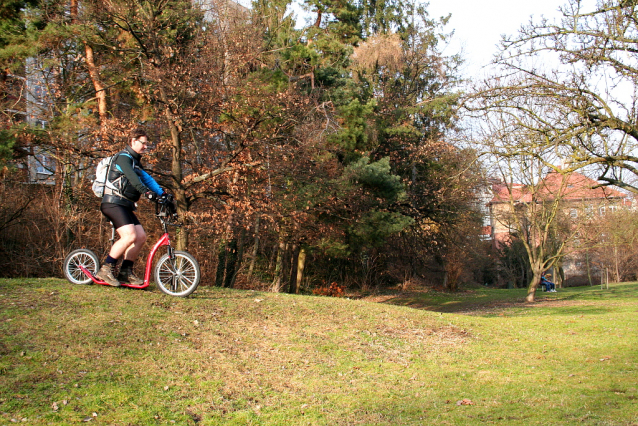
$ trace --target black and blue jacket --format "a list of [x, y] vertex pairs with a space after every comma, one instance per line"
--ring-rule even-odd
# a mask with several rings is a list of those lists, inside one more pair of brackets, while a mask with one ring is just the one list
[[143, 170], [141, 163], [141, 155], [133, 150], [129, 145], [126, 148], [115, 155], [107, 179], [108, 183], [105, 187], [105, 194], [101, 203], [109, 203], [122, 205], [135, 209], [135, 204], [140, 198], [142, 194], [151, 191], [160, 196], [165, 192], [159, 185], [147, 172]]

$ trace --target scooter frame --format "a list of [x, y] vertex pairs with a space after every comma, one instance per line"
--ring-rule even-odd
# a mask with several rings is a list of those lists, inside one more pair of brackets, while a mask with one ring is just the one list
[[[175, 258], [172, 247], [170, 245], [170, 238], [168, 232], [165, 232], [156, 243], [153, 247], [147, 258], [145, 270], [144, 280], [143, 284], [138, 285], [127, 283], [120, 281], [120, 286], [137, 289], [142, 289], [146, 288], [150, 285], [152, 269], [152, 263], [155, 255], [161, 246], [168, 246], [168, 254], [171, 259]], [[96, 277], [83, 265], [79, 265], [79, 267], [94, 283], [102, 285], [109, 285], [108, 283]]]
[[[146, 289], [150, 284], [153, 271], [153, 261], [160, 247], [167, 246], [167, 254], [161, 257], [155, 268], [156, 284], [161, 291], [169, 295], [185, 297], [191, 294], [198, 287], [201, 276], [199, 264], [193, 256], [186, 252], [174, 250], [171, 245], [168, 230], [168, 225], [182, 226], [170, 220], [178, 220], [175, 207], [171, 199], [156, 200], [156, 216], [162, 224], [163, 233], [152, 248], [147, 258], [143, 283], [138, 285], [127, 283], [119, 281], [122, 287], [137, 289]], [[65, 274], [68, 280], [75, 284], [86, 284], [92, 282], [101, 285], [109, 285], [108, 283], [96, 277], [89, 268], [95, 266], [96, 272], [99, 267], [99, 261], [95, 253], [88, 249], [79, 249], [71, 252], [65, 260], [64, 265]], [[111, 247], [115, 240], [115, 227], [112, 227], [111, 240]], [[80, 278], [83, 273], [84, 278]]]

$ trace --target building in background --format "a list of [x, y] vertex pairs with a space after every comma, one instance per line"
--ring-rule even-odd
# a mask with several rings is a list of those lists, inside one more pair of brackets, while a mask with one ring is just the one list
[[492, 185], [493, 195], [491, 200], [487, 203], [489, 215], [489, 225], [486, 229], [490, 236], [494, 248], [498, 249], [511, 244], [517, 238], [521, 238], [519, 226], [515, 226], [513, 215], [518, 214], [523, 226], [529, 211], [528, 207], [530, 203], [537, 203], [541, 200], [551, 201], [557, 197], [560, 197], [556, 226], [565, 226], [572, 232], [572, 242], [565, 254], [550, 271], [557, 281], [562, 281], [567, 285], [579, 285], [591, 283], [592, 277], [598, 273], [599, 268], [587, 260], [587, 247], [583, 246], [579, 236], [580, 230], [595, 228], [596, 223], [610, 213], [618, 210], [632, 208], [632, 201], [628, 195], [618, 190], [604, 186], [580, 173], [573, 172], [567, 175], [551, 172], [546, 175], [544, 179], [532, 188], [523, 184], [496, 182]]

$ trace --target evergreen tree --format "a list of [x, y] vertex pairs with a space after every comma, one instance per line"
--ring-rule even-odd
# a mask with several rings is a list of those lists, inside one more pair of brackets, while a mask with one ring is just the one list
[[38, 0], [4, 0], [0, 5], [0, 67], [4, 73], [8, 69], [16, 72], [22, 64], [22, 60], [29, 55], [33, 53], [32, 45], [30, 45], [27, 30], [28, 26], [39, 28], [43, 25], [41, 20], [30, 16], [30, 19], [26, 19], [27, 15], [29, 9], [34, 7], [38, 4]]

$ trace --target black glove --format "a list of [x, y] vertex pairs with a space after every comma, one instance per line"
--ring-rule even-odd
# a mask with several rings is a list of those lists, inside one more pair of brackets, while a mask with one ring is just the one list
[[176, 217], [177, 213], [173, 195], [166, 192], [164, 192], [159, 198], [158, 203], [161, 204], [166, 207], [168, 214], [173, 216]]
[[145, 197], [150, 200], [153, 201], [157, 199], [157, 195], [153, 192], [152, 191], [148, 191], [145, 193]]

